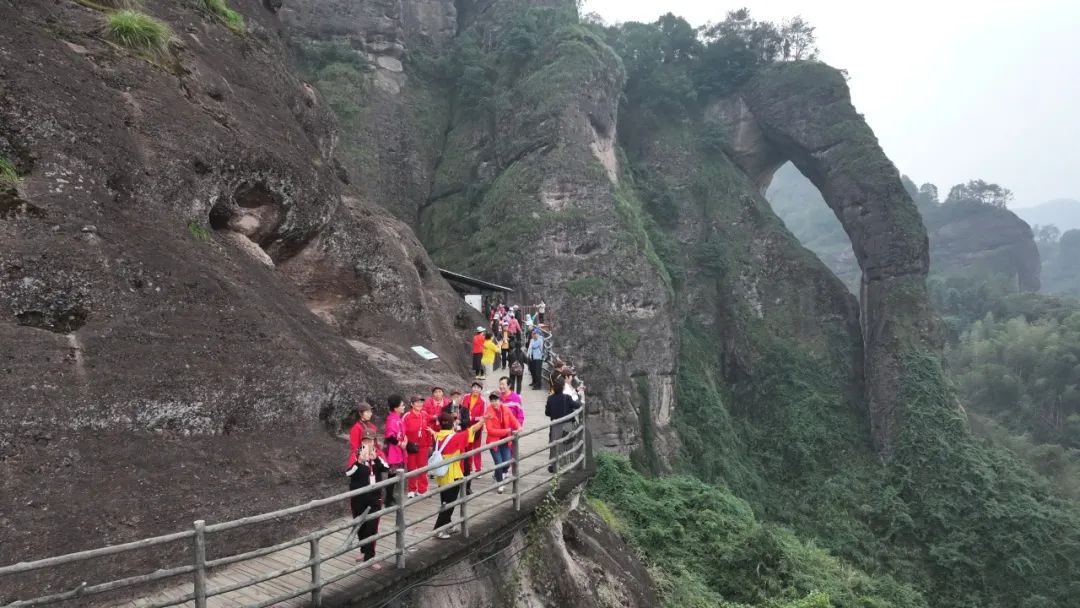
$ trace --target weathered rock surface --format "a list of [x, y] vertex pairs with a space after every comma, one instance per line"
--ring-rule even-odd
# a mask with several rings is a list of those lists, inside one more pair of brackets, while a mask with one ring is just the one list
[[534, 524], [537, 528], [528, 533], [520, 532], [496, 548], [498, 552], [464, 561], [439, 573], [438, 582], [464, 581], [460, 584], [432, 586], [421, 585], [390, 606], [397, 608], [463, 608], [506, 605], [527, 608], [649, 608], [659, 605], [655, 583], [636, 553], [587, 506], [573, 504], [547, 522]]
[[[854, 109], [843, 76], [834, 69], [819, 63], [797, 62], [773, 66], [751, 80], [737, 96], [719, 103], [714, 115], [743, 146], [729, 148], [732, 158], [761, 186], [766, 186], [772, 173], [788, 159], [815, 184], [844, 227], [862, 271], [861, 300], [866, 398], [876, 447], [888, 459], [898, 430], [898, 381], [902, 372], [901, 353], [915, 343], [934, 347], [937, 341], [929, 308], [925, 282], [929, 267], [929, 248], [926, 233], [916, 207], [904, 189], [897, 170], [883, 153], [870, 129]], [[763, 145], [773, 152], [758, 150]]]
[[428, 195], [433, 172], [447, 125], [445, 95], [408, 76], [404, 67], [411, 49], [415, 57], [424, 51], [433, 57], [447, 49], [457, 31], [457, 12], [454, 1], [444, 0], [295, 0], [282, 9], [281, 15], [293, 57], [306, 78], [326, 93], [342, 124], [340, 157], [357, 191], [364, 199], [375, 203], [415, 228], [420, 206]]
[[[669, 455], [670, 421], [674, 401], [675, 321], [670, 282], [651, 249], [637, 213], [617, 184], [619, 169], [614, 152], [618, 103], [624, 76], [618, 56], [596, 36], [581, 29], [565, 29], [537, 50], [538, 62], [508, 85], [503, 103], [488, 111], [461, 107], [447, 136], [428, 202], [421, 211], [419, 234], [435, 260], [445, 267], [480, 273], [515, 290], [514, 301], [532, 305], [544, 297], [558, 338], [556, 350], [587, 372], [595, 437], [602, 446], [626, 452], [641, 446], [647, 433], [659, 453]], [[497, 27], [500, 12], [520, 10], [522, 3], [496, 3], [471, 25], [476, 28]]]
[[[275, 35], [277, 17], [260, 2], [236, 2], [251, 31], [241, 37], [183, 3], [149, 1], [144, 10], [170, 23], [176, 35], [170, 56], [153, 64], [99, 38], [101, 14], [73, 2], [10, 4], [0, 34], [4, 68], [0, 73], [0, 145], [25, 175], [0, 221], [0, 564], [182, 529], [196, 516], [218, 520], [305, 500], [338, 489], [345, 449], [328, 431], [362, 397], [382, 402], [390, 391], [421, 390], [435, 377], [451, 383], [464, 368], [461, 340], [451, 323], [463, 308], [407, 227], [349, 191], [334, 167], [334, 119], [324, 100], [293, 76]], [[436, 364], [422, 364], [407, 348], [422, 343], [444, 357]], [[187, 553], [175, 546], [145, 564]], [[411, 371], [404, 386], [392, 362]]]
[[1039, 252], [1029, 225], [1009, 210], [980, 205], [958, 204], [946, 204], [921, 211], [929, 236], [931, 260], [931, 271], [938, 274], [997, 275], [1010, 277], [1019, 291], [1038, 291], [1040, 287], [1041, 264]]

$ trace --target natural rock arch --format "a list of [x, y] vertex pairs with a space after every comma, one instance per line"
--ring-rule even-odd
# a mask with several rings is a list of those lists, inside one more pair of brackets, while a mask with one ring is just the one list
[[874, 444], [883, 457], [890, 458], [898, 431], [899, 384], [905, 351], [919, 346], [940, 349], [927, 297], [926, 280], [929, 267], [929, 241], [917, 209], [904, 189], [898, 171], [881, 149], [871, 129], [852, 105], [845, 79], [839, 71], [820, 63], [798, 62], [775, 65], [752, 79], [736, 94], [710, 106], [707, 118], [726, 127], [729, 135], [728, 155], [765, 191], [776, 169], [789, 160], [818, 188], [847, 233], [862, 273], [860, 300], [864, 358], [864, 385]]

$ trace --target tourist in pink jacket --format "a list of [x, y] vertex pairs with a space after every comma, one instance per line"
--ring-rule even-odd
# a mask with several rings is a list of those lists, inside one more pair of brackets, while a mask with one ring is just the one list
[[[392, 473], [400, 469], [406, 468], [405, 431], [402, 416], [405, 410], [405, 401], [400, 395], [393, 395], [388, 398], [388, 406], [390, 411], [385, 421], [384, 430], [384, 440], [386, 461]], [[386, 493], [386, 507], [395, 504], [394, 492], [391, 487]]]
[[508, 408], [514, 415], [520, 426], [524, 427], [525, 421], [525, 414], [521, 398], [519, 394], [512, 391], [509, 385], [510, 377], [504, 376], [499, 379], [499, 390], [500, 400], [504, 406]]

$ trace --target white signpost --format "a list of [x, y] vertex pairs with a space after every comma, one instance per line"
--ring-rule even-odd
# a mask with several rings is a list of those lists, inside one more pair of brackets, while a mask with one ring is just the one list
[[428, 361], [434, 360], [439, 358], [439, 356], [422, 346], [413, 346], [412, 350], [418, 354], [419, 356]]

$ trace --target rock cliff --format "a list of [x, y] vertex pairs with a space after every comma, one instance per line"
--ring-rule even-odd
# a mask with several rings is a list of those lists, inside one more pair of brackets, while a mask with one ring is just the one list
[[715, 117], [733, 136], [728, 150], [737, 164], [764, 190], [776, 169], [789, 159], [819, 189], [851, 240], [852, 248], [862, 272], [860, 298], [866, 403], [876, 447], [887, 458], [891, 456], [898, 433], [898, 382], [903, 366], [896, 358], [906, 344], [919, 344], [934, 350], [937, 341], [929, 308], [925, 281], [929, 268], [929, 249], [926, 233], [914, 204], [905, 191], [898, 172], [879, 147], [872, 132], [851, 104], [845, 80], [838, 71], [822, 64], [798, 62], [773, 66], [754, 77], [737, 95], [714, 106]]
[[1034, 292], [1041, 288], [1041, 259], [1030, 226], [1010, 210], [962, 203], [950, 203], [922, 209], [923, 219], [929, 234], [932, 273], [944, 275], [995, 275], [1008, 277], [1017, 291]]
[[[174, 35], [165, 55], [148, 59], [102, 38], [103, 13], [74, 2], [8, 3], [0, 33], [0, 155], [13, 160], [21, 179], [2, 195], [0, 267], [0, 500], [0, 562], [8, 563], [186, 528], [194, 515], [219, 520], [340, 490], [337, 469], [345, 452], [330, 432], [362, 397], [381, 405], [388, 392], [425, 389], [434, 381], [459, 381], [465, 363], [454, 316], [466, 314], [410, 229], [344, 183], [345, 173], [335, 160], [336, 124], [326, 101], [292, 74], [274, 13], [254, 0], [234, 3], [246, 19], [246, 33], [237, 34], [183, 2], [148, 1], [144, 11], [167, 22]], [[436, 364], [421, 364], [408, 347], [422, 343], [443, 356]]]

